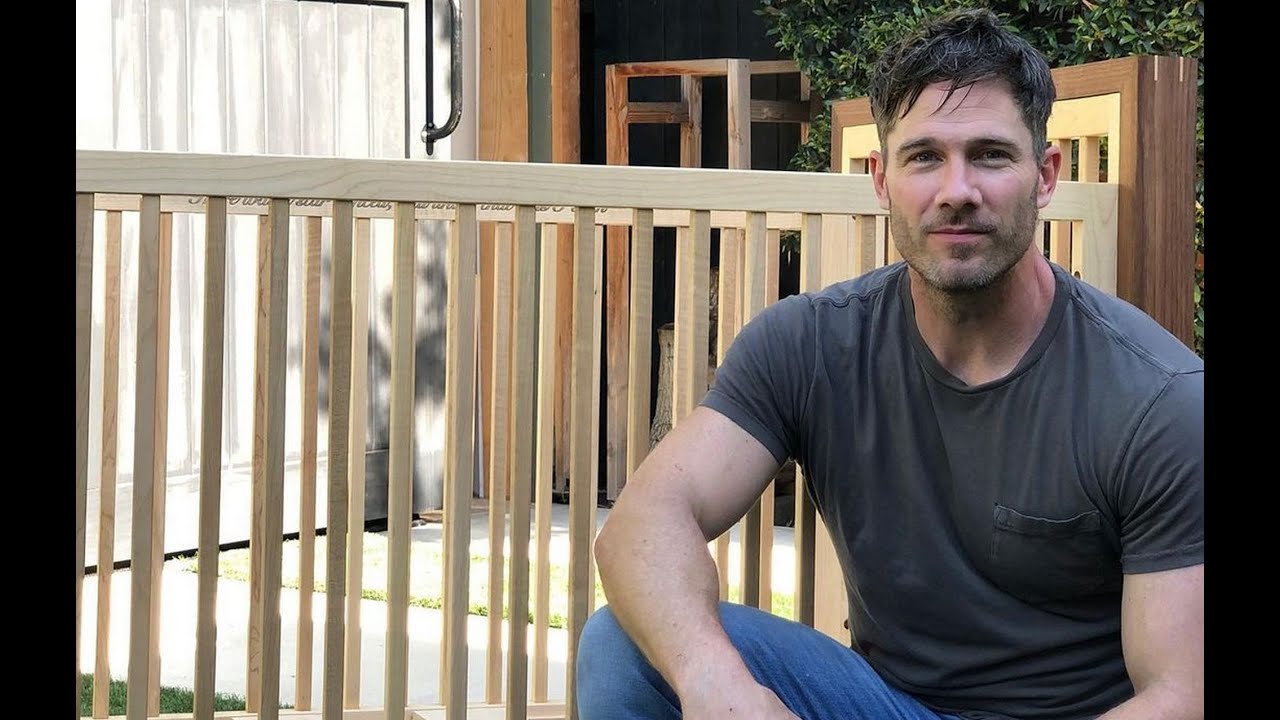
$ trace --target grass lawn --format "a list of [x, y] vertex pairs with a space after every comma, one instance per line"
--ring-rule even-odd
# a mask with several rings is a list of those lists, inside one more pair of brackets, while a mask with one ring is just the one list
[[[192, 690], [162, 686], [160, 689], [159, 708], [160, 713], [190, 713], [194, 711]], [[108, 715], [122, 715], [126, 714], [127, 682], [123, 680], [110, 680]], [[81, 685], [80, 704], [80, 717], [89, 717], [92, 713], [94, 675], [81, 673], [80, 678]], [[214, 711], [241, 711], [245, 709], [245, 698], [235, 695], [214, 693]]]
[[[438, 546], [415, 542], [410, 557], [409, 605], [437, 609], [442, 608], [443, 570], [442, 553]], [[387, 590], [387, 541], [384, 534], [365, 533], [363, 537], [363, 558], [362, 598], [385, 601]], [[550, 571], [549, 626], [557, 628], [565, 628], [568, 609], [568, 565], [552, 563]], [[488, 556], [472, 554], [470, 567], [469, 614], [488, 616]], [[249, 549], [238, 549], [219, 553], [219, 574], [223, 578], [248, 582], [249, 578]], [[299, 589], [299, 542], [295, 540], [284, 543], [282, 554], [282, 578], [284, 587]], [[325, 592], [326, 538], [322, 536], [315, 540], [315, 592]], [[772, 613], [794, 620], [792, 595], [774, 592], [773, 596]], [[196, 572], [197, 558], [191, 556], [172, 560], [186, 570]], [[595, 607], [605, 604], [605, 597], [597, 579], [595, 590]], [[535, 582], [536, 567], [531, 560], [529, 573], [531, 592]], [[739, 596], [737, 587], [730, 586], [730, 601], [736, 601]], [[509, 557], [504, 557], [504, 577], [509, 579]], [[532, 599], [528, 622], [532, 622]], [[509, 616], [504, 606], [503, 617]]]

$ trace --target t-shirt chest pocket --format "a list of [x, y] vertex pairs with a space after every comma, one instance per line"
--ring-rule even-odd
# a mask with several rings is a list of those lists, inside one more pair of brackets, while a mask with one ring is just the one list
[[1061, 519], [1032, 516], [997, 503], [994, 512], [990, 573], [994, 582], [1008, 592], [1032, 604], [1037, 604], [1093, 595], [1119, 587], [1120, 579], [1099, 511], [1091, 510]]

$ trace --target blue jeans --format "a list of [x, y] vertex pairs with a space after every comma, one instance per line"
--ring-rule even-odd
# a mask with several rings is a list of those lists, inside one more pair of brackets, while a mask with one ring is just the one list
[[[804, 720], [956, 720], [954, 716], [940, 715], [881, 679], [858, 653], [811, 628], [747, 606], [722, 602], [719, 607], [722, 625], [757, 681], [772, 690], [791, 711]], [[582, 633], [576, 664], [576, 698], [580, 720], [627, 719], [662, 720], [681, 718], [676, 692], [647, 661], [606, 606], [591, 615]]]

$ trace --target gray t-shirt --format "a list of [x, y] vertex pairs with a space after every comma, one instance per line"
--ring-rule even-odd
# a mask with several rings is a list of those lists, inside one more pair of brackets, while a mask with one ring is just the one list
[[941, 367], [917, 332], [905, 264], [898, 263], [810, 294], [791, 296], [765, 309], [737, 337], [702, 404], [729, 417], [767, 447], [779, 463], [792, 456], [803, 469], [811, 496], [832, 535], [849, 590], [850, 624], [856, 647], [885, 679], [935, 709], [969, 718], [1068, 719], [1094, 717], [1133, 695], [1122, 657], [1120, 626], [1121, 576], [1203, 563], [1203, 361], [1148, 316], [1055, 267], [1056, 293], [1044, 329], [1008, 377], [969, 387]]

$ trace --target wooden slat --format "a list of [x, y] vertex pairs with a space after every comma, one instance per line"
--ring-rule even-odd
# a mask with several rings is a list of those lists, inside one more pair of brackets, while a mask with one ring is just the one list
[[702, 81], [699, 77], [683, 76], [681, 80], [681, 97], [687, 116], [680, 132], [680, 167], [702, 167], [702, 111], [703, 89]]
[[[1087, 282], [1105, 292], [1115, 295], [1117, 291], [1118, 267], [1118, 216], [1113, 212], [1106, 212], [1101, 208], [1094, 212], [1090, 212], [1085, 215], [1086, 219], [1080, 223], [1078, 228], [1073, 228], [1073, 247], [1078, 237], [1081, 248], [1081, 277]], [[1102, 185], [1115, 188], [1113, 184], [1107, 183]]]
[[604, 291], [607, 337], [605, 368], [607, 386], [606, 411], [606, 496], [611, 501], [617, 498], [625, 485], [627, 473], [626, 465], [628, 438], [627, 430], [629, 393], [630, 335], [630, 296], [629, 285], [630, 263], [630, 238], [626, 227], [608, 227], [605, 244], [606, 286]]
[[688, 60], [622, 63], [607, 66], [607, 70], [614, 72], [623, 77], [657, 77], [683, 75], [688, 76], [725, 75], [726, 69], [726, 59], [706, 59], [704, 60]]
[[166, 389], [159, 386], [161, 295], [161, 249], [159, 197], [143, 197], [139, 231], [136, 384], [131, 555], [130, 639], [127, 688], [128, 696], [126, 714], [129, 720], [143, 720], [147, 717], [150, 675], [149, 661], [151, 645], [152, 565], [153, 496], [158, 481], [163, 492], [163, 476], [157, 480], [154, 461], [157, 439], [164, 422], [158, 415], [160, 396]]
[[574, 224], [558, 224], [556, 234], [557, 280], [556, 285], [558, 292], [556, 299], [557, 314], [556, 343], [555, 431], [553, 437], [555, 459], [553, 466], [553, 486], [556, 493], [567, 494], [568, 489], [570, 421], [571, 411], [571, 364], [573, 323], [572, 314]]
[[490, 378], [492, 383], [491, 398], [487, 418], [490, 428], [489, 471], [487, 475], [489, 559], [488, 586], [488, 640], [486, 647], [485, 701], [493, 705], [502, 701], [502, 649], [500, 640], [502, 632], [504, 585], [504, 547], [506, 531], [507, 494], [510, 480], [510, 403], [512, 363], [511, 347], [512, 279], [512, 225], [503, 223], [498, 225], [494, 234], [493, 257], [493, 312], [490, 341]]
[[[750, 170], [752, 166], [751, 133], [750, 61], [744, 60], [728, 60], [727, 101], [728, 168], [735, 170]], [[753, 207], [739, 208], [735, 206], [724, 205], [721, 209], [739, 209], [754, 211], [773, 209], [758, 204]], [[657, 205], [666, 205], [666, 203], [653, 203]], [[687, 205], [692, 209], [702, 209]]]
[[553, 468], [557, 371], [557, 322], [560, 315], [558, 279], [559, 267], [557, 235], [564, 226], [543, 225], [541, 243], [538, 353], [537, 442], [535, 502], [536, 547], [534, 611], [533, 672], [533, 702], [546, 702], [549, 687], [548, 668], [548, 628], [549, 624], [551, 512], [554, 472]]
[[[607, 284], [606, 327], [608, 346], [606, 357], [606, 497], [611, 500], [617, 499], [625, 483], [628, 434], [626, 430], [630, 356], [628, 350], [630, 310], [630, 298], [627, 290], [629, 269], [628, 234], [624, 227], [608, 227], [606, 240]], [[609, 165], [627, 165], [629, 161], [629, 124], [633, 122], [685, 122], [671, 117], [651, 117], [680, 113], [682, 103], [634, 103], [640, 119], [633, 119], [632, 106], [628, 99], [628, 81], [613, 65], [606, 68], [606, 159]], [[656, 105], [665, 109], [650, 113]], [[688, 106], [682, 109], [687, 121]]]
[[[593, 490], [593, 501], [586, 505], [587, 526], [587, 557], [588, 575], [591, 580], [587, 597], [587, 617], [595, 608], [595, 574], [593, 546], [597, 524], [597, 504], [594, 493], [599, 490], [600, 444], [600, 435], [602, 407], [601, 397], [602, 363], [594, 361], [590, 379], [591, 395], [590, 406], [593, 410], [590, 421], [591, 475], [590, 486]], [[591, 358], [599, 358], [601, 354], [603, 305], [605, 228], [596, 224], [594, 228], [595, 235], [592, 283], [593, 300], [591, 346]]]
[[265, 477], [266, 400], [268, 388], [268, 324], [270, 301], [270, 243], [271, 229], [269, 216], [259, 217], [257, 247], [253, 403], [253, 427], [251, 459], [249, 618], [246, 641], [246, 710], [253, 713], [259, 711], [262, 685], [261, 670], [263, 607], [263, 550], [265, 543]]
[[[282, 196], [312, 200], [381, 198], [385, 202], [415, 202], [426, 196], [443, 203], [493, 203], [495, 186], [503, 189], [504, 204], [635, 208], [641, 197], [645, 207], [715, 210], [851, 213], [881, 213], [869, 178], [841, 174], [754, 170], [750, 172], [710, 169], [458, 161], [433, 164], [431, 173], [424, 173], [418, 160], [330, 158], [77, 150], [76, 155], [76, 191], [197, 195], [216, 194], [256, 197]], [[750, 148], [749, 84], [741, 70], [730, 76], [735, 110], [730, 128], [730, 159], [732, 169], [749, 168]]]
[[[815, 571], [814, 560], [817, 519], [814, 505], [807, 492], [807, 481], [801, 468], [797, 465], [794, 506], [795, 523], [794, 534], [795, 568], [796, 572], [794, 608], [796, 621], [810, 626], [814, 625], [814, 594]], [[822, 288], [821, 264], [822, 224], [822, 215], [806, 215], [800, 239], [799, 288], [801, 292], [816, 292]]]
[[626, 476], [633, 474], [649, 451], [652, 338], [653, 269], [653, 210], [636, 210], [631, 245], [630, 308], [629, 346], [630, 350], [627, 413]]
[[148, 714], [159, 714], [160, 668], [161, 606], [163, 598], [162, 587], [167, 479], [167, 464], [169, 351], [171, 327], [171, 292], [173, 215], [161, 212], [160, 219], [159, 271], [157, 333], [157, 423], [154, 460], [158, 485], [152, 497], [152, 511], [153, 516], [151, 550], [152, 562], [150, 569], [152, 590], [149, 674]]
[[1088, 97], [1059, 99], [1053, 104], [1052, 111], [1047, 123], [1047, 137], [1052, 140], [1090, 136], [1102, 136], [1119, 131], [1116, 122], [1122, 95], [1117, 91]]
[[517, 210], [515, 229], [513, 298], [515, 306], [511, 354], [517, 360], [513, 369], [510, 421], [511, 471], [511, 541], [509, 623], [506, 700], [508, 720], [526, 720], [528, 699], [528, 644], [530, 502], [531, 480], [534, 470], [533, 434], [535, 386], [534, 363], [526, 360], [535, 357], [537, 326], [537, 231], [533, 207], [524, 206]]
[[344, 708], [358, 708], [360, 701], [361, 669], [361, 610], [363, 567], [363, 535], [365, 524], [365, 456], [368, 409], [368, 376], [367, 372], [369, 323], [369, 273], [371, 254], [371, 220], [357, 218], [355, 225], [351, 277], [352, 288], [351, 389], [348, 471], [349, 477], [348, 523], [346, 619], [346, 632], [343, 668], [344, 681], [343, 700]]
[[[743, 267], [743, 301], [741, 309], [742, 325], [746, 325], [765, 308], [768, 289], [767, 271], [769, 267], [767, 233], [762, 214], [749, 212], [744, 237], [745, 259]], [[758, 498], [743, 519], [740, 549], [741, 575], [740, 601], [744, 604], [755, 607], [763, 607], [761, 590], [764, 585], [762, 561], [763, 532], [764, 518], [762, 499]]]
[[201, 413], [201, 433], [198, 562], [197, 638], [195, 658], [194, 711], [200, 720], [210, 720], [214, 712], [216, 640], [217, 636], [216, 609], [220, 531], [224, 345], [226, 298], [227, 215], [225, 197], [210, 198], [205, 218], [205, 281]]
[[441, 693], [449, 720], [464, 720], [466, 716], [467, 688], [467, 655], [466, 624], [468, 609], [470, 516], [469, 508], [475, 472], [471, 431], [475, 423], [475, 400], [474, 396], [476, 345], [475, 303], [478, 233], [474, 206], [459, 207], [458, 219], [451, 228], [448, 280], [446, 362], [446, 473], [444, 492], [444, 519], [445, 589], [443, 603], [445, 630]]
[[689, 122], [690, 118], [689, 108], [682, 102], [641, 102], [633, 101], [627, 103], [625, 110], [625, 122], [629, 124], [684, 124]]
[[570, 478], [568, 652], [566, 663], [566, 694], [569, 717], [576, 717], [575, 693], [576, 685], [575, 665], [578, 641], [589, 614], [594, 585], [591, 570], [591, 518], [596, 500], [595, 473], [591, 463], [592, 449], [590, 441], [596, 410], [592, 405], [592, 367], [600, 361], [592, 353], [593, 328], [599, 320], [594, 311], [594, 268], [597, 242], [593, 224], [594, 208], [580, 206], [575, 227], [573, 287], [573, 340], [571, 362], [571, 397]]
[[416, 224], [411, 203], [398, 204], [394, 230], [392, 298], [390, 405], [389, 429], [387, 539], [388, 552], [387, 577], [388, 590], [385, 650], [384, 705], [389, 717], [402, 717], [407, 705], [408, 615], [412, 498], [413, 480], [415, 327], [417, 263], [416, 258]]
[[810, 110], [808, 102], [800, 102], [777, 100], [757, 100], [751, 100], [750, 111], [751, 122], [789, 123], [808, 123], [810, 119]]
[[280, 607], [282, 563], [285, 438], [287, 325], [288, 239], [290, 222], [287, 200], [273, 198], [269, 218], [270, 225], [269, 298], [267, 306], [267, 379], [265, 440], [264, 444], [265, 474], [264, 535], [262, 581], [262, 634], [260, 720], [277, 720], [280, 703], [280, 684], [281, 630]]
[[[1071, 257], [1071, 227], [1069, 222], [1059, 221], [1049, 222], [1049, 251], [1051, 261], [1070, 271]], [[1054, 142], [1062, 154], [1062, 162], [1060, 166], [1058, 177], [1059, 181], [1069, 181], [1071, 177], [1071, 165], [1072, 143], [1071, 139], [1065, 139]]]
[[97, 559], [97, 634], [92, 715], [96, 718], [107, 718], [109, 709], [110, 672], [109, 661], [111, 590], [115, 549], [115, 527], [118, 448], [119, 338], [120, 316], [122, 215], [118, 210], [106, 214], [106, 239], [104, 281], [104, 321], [102, 435], [100, 491], [99, 536]]
[[[94, 214], [92, 194], [78, 193], [76, 197], [76, 411], [76, 475], [75, 479], [76, 509], [76, 696], [78, 717], [80, 698], [80, 663], [79, 659], [82, 593], [85, 555], [89, 433], [89, 402], [93, 283], [93, 228]], [[113, 559], [99, 555], [98, 566], [110, 565]]]
[[322, 708], [325, 720], [342, 718], [344, 680], [343, 655], [345, 637], [343, 612], [346, 595], [346, 553], [350, 524], [348, 518], [348, 464], [351, 453], [350, 438], [353, 302], [352, 271], [352, 208], [350, 202], [335, 203], [335, 214], [332, 230], [330, 313], [330, 330], [328, 436], [328, 476], [326, 546], [326, 590], [323, 668], [324, 674]]
[[321, 251], [321, 218], [307, 218], [305, 226], [304, 314], [302, 344], [302, 398], [300, 478], [299, 539], [299, 602], [295, 665], [295, 708], [308, 711], [312, 705], [312, 659], [313, 631], [312, 610], [314, 587], [316, 520], [316, 482], [317, 464], [319, 335]]
[[[1078, 143], [1078, 182], [1096, 183], [1099, 181], [1100, 159], [1100, 137], [1081, 137]], [[1068, 269], [1078, 277], [1082, 277], [1084, 268], [1085, 244], [1074, 239], [1083, 234], [1083, 223], [1076, 222], [1072, 224], [1073, 230], [1073, 240], [1071, 244], [1070, 263]]]
[[551, 110], [552, 114], [551, 149], [551, 160], [557, 163], [579, 163], [581, 150], [580, 114], [581, 82], [579, 0], [550, 0], [551, 30]]
[[[773, 533], [776, 499], [776, 481], [771, 481], [760, 496], [759, 577], [759, 608], [766, 611], [772, 611], [772, 563]], [[780, 231], [765, 228], [765, 266], [763, 308], [777, 301], [779, 292]], [[749, 227], [753, 224], [761, 227], [765, 226], [763, 214], [754, 214], [749, 216]]]
[[[718, 288], [717, 346], [716, 350], [717, 368], [723, 363], [727, 352], [736, 336], [739, 326], [741, 279], [742, 231], [738, 228], [722, 228], [720, 235], [720, 256]], [[728, 601], [730, 560], [730, 529], [726, 531], [710, 544], [709, 550], [715, 559], [719, 583], [719, 598]]]

